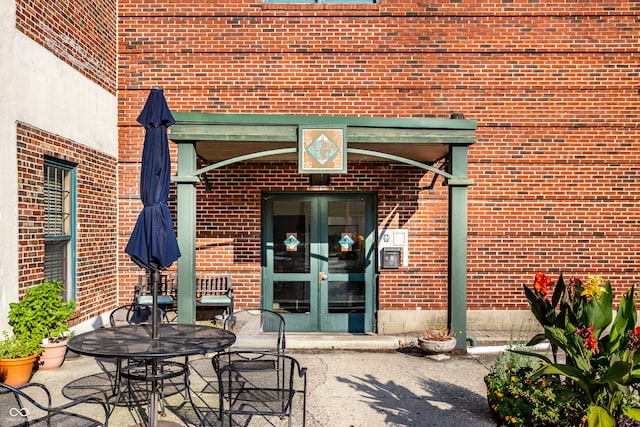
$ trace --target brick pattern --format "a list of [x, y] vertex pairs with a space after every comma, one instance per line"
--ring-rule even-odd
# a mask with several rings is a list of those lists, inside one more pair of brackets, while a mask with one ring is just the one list
[[106, 0], [84, 1], [80, 0], [60, 1], [36, 0], [16, 0], [16, 28], [47, 49], [57, 57], [114, 95], [116, 91], [117, 30], [116, 0]]
[[[528, 0], [489, 3], [471, 0], [449, 2], [385, 1], [378, 5], [342, 8], [329, 5], [263, 5], [258, 1], [222, 2], [157, 2], [152, 6], [138, 0], [119, 1], [120, 32], [119, 113], [122, 170], [135, 168], [142, 142], [134, 123], [151, 85], [163, 85], [171, 110], [186, 112], [340, 115], [376, 117], [448, 117], [454, 111], [478, 121], [478, 142], [471, 147], [469, 173], [475, 184], [469, 191], [469, 252], [468, 309], [526, 310], [521, 287], [538, 271], [582, 275], [596, 273], [611, 279], [617, 291], [636, 282], [640, 189], [637, 176], [640, 168], [638, 76], [640, 72], [640, 9], [636, 1], [552, 1], [532, 3]], [[335, 190], [377, 191], [379, 200], [378, 219], [408, 228], [411, 236], [411, 267], [382, 273], [379, 280], [378, 307], [391, 310], [442, 309], [447, 306], [447, 193], [438, 182], [434, 196], [424, 190], [432, 177], [411, 168], [390, 169], [387, 164], [349, 164], [349, 174], [332, 179]], [[215, 192], [198, 194], [198, 266], [238, 274], [238, 306], [255, 304], [259, 293], [259, 191], [291, 191], [306, 189], [306, 178], [298, 175], [294, 165], [264, 163], [229, 167], [211, 174]], [[121, 178], [119, 192], [127, 195], [136, 183]], [[121, 196], [121, 212], [128, 212], [129, 200]], [[121, 221], [130, 224], [134, 215], [125, 213]]]
[[77, 211], [78, 221], [76, 255], [77, 260], [76, 299], [78, 310], [74, 323], [91, 319], [104, 312], [114, 308], [117, 302], [117, 285], [116, 232], [117, 228], [116, 159], [75, 142], [25, 124], [17, 122], [18, 202], [18, 258], [19, 292], [21, 296], [27, 288], [43, 281], [44, 247], [44, 156], [49, 156], [77, 164]]

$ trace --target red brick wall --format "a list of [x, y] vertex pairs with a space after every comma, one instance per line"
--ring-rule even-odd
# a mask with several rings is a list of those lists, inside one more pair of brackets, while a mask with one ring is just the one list
[[44, 156], [49, 156], [77, 164], [77, 207], [78, 227], [77, 231], [76, 300], [78, 308], [76, 322], [87, 320], [116, 306], [117, 265], [115, 252], [117, 223], [116, 198], [116, 159], [72, 141], [22, 123], [17, 123], [18, 195], [19, 235], [18, 256], [19, 292], [21, 296], [27, 288], [43, 281], [44, 249]]
[[115, 94], [116, 88], [116, 66], [117, 54], [116, 29], [117, 25], [116, 0], [95, 0], [91, 1], [77, 0], [54, 1], [46, 0], [16, 0], [16, 27], [22, 32], [91, 80]]
[[[531, 282], [536, 271], [584, 275], [591, 272], [611, 279], [617, 289], [637, 282], [639, 200], [638, 171], [640, 167], [638, 76], [640, 72], [640, 10], [634, 1], [485, 2], [464, 0], [452, 2], [386, 1], [379, 5], [261, 5], [260, 1], [198, 2], [149, 2], [119, 1], [120, 34], [119, 47], [120, 139], [121, 143], [120, 188], [122, 224], [135, 220], [128, 194], [137, 192], [133, 178], [142, 141], [134, 122], [152, 85], [163, 85], [171, 109], [184, 112], [344, 115], [375, 117], [448, 117], [454, 111], [478, 121], [478, 142], [470, 148], [470, 177], [476, 182], [469, 192], [469, 309], [526, 309], [520, 285]], [[397, 207], [397, 222], [411, 232], [411, 267], [381, 275], [379, 305], [386, 309], [446, 308], [446, 190], [438, 185], [435, 197], [417, 188], [421, 174], [414, 170], [350, 164], [350, 173], [368, 173], [376, 178], [360, 186], [351, 185], [346, 175], [334, 180], [337, 188], [379, 192], [379, 221]], [[298, 190], [307, 184], [292, 165], [262, 165], [248, 169], [244, 165], [217, 172], [220, 194], [199, 195], [199, 215], [209, 215], [214, 226], [198, 225], [199, 245], [198, 262], [210, 268], [232, 270], [241, 276], [240, 301], [254, 302], [259, 282], [259, 190]], [[241, 239], [242, 257], [231, 249], [231, 238]], [[234, 229], [231, 219], [242, 213], [243, 223]], [[214, 265], [219, 250], [225, 260]]]

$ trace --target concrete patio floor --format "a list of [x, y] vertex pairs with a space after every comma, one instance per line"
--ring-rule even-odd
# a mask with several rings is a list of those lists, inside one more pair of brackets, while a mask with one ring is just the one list
[[[483, 379], [496, 357], [495, 352], [451, 356], [448, 360], [438, 361], [424, 357], [415, 347], [372, 349], [371, 338], [361, 337], [364, 349], [345, 350], [345, 337], [331, 341], [329, 337], [314, 340], [309, 338], [296, 342], [295, 334], [287, 334], [288, 353], [300, 361], [308, 370], [306, 425], [314, 427], [337, 426], [439, 426], [493, 426], [488, 410]], [[110, 388], [109, 380], [95, 359], [87, 356], [70, 356], [58, 371], [37, 371], [31, 381], [46, 384], [52, 392], [55, 403], [63, 403], [70, 397], [85, 394], [107, 395]], [[179, 377], [173, 384], [165, 384], [166, 396], [166, 416], [158, 417], [161, 421], [189, 427], [200, 424], [194, 410], [189, 402]], [[139, 400], [127, 405], [117, 406], [110, 418], [109, 425], [119, 427], [133, 426], [146, 420], [147, 405], [144, 392]], [[194, 398], [198, 407], [217, 407], [217, 395], [206, 393]], [[254, 418], [247, 426], [286, 425], [287, 420]], [[190, 378], [192, 389], [200, 390], [205, 384], [198, 374], [192, 372]], [[295, 411], [292, 425], [301, 425], [301, 400], [295, 402]], [[210, 360], [204, 360], [195, 364], [211, 371]], [[107, 370], [116, 367], [110, 361], [104, 361]], [[321, 348], [311, 349], [313, 340], [319, 343]]]

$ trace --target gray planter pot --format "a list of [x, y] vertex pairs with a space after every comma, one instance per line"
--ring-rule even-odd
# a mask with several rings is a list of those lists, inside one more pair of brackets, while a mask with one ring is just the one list
[[457, 342], [456, 338], [452, 337], [450, 339], [442, 341], [438, 341], [428, 340], [422, 338], [418, 338], [418, 343], [421, 350], [427, 354], [438, 354], [447, 353], [451, 351], [455, 348]]

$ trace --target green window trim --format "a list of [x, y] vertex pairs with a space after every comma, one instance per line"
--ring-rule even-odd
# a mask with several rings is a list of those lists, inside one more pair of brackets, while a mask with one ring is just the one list
[[76, 239], [77, 217], [77, 165], [51, 157], [45, 157], [43, 174], [44, 186], [44, 233], [45, 247], [44, 264], [45, 280], [61, 280], [65, 287], [65, 300], [76, 300]]

